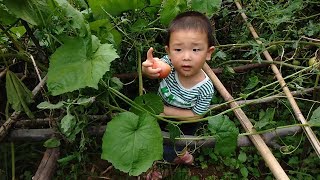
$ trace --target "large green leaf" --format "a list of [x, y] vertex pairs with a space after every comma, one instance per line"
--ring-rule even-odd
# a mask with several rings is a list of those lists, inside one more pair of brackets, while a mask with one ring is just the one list
[[16, 17], [20, 18], [26, 21], [31, 24], [36, 25], [42, 26], [46, 25], [46, 21], [48, 17], [49, 18], [53, 11], [51, 0], [4, 0], [4, 3], [12, 13], [16, 15]]
[[95, 17], [95, 19], [102, 19], [108, 17], [107, 13], [111, 14], [112, 16], [116, 16], [120, 14], [125, 11], [139, 9], [144, 8], [147, 3], [147, 1], [145, 0], [106, 0], [102, 1], [92, 0], [88, 0], [89, 5]]
[[73, 91], [81, 88], [88, 87], [98, 88], [98, 82], [107, 71], [109, 71], [111, 62], [118, 57], [114, 48], [109, 44], [100, 44], [97, 38], [92, 38], [92, 44], [97, 50], [89, 57], [87, 57], [87, 48], [87, 44], [85, 38], [80, 38], [69, 39], [65, 41], [65, 44], [58, 48], [55, 52], [50, 59], [50, 65], [48, 71], [48, 76], [47, 85], [50, 92], [54, 95], [58, 95], [64, 93]]
[[28, 103], [29, 105], [32, 101], [33, 103], [32, 97], [33, 97], [32, 93], [24, 84], [14, 73], [9, 70], [8, 70], [6, 74], [6, 87], [7, 97], [9, 104], [11, 104], [13, 109], [16, 111], [20, 111], [24, 110], [28, 116], [30, 118], [34, 118], [34, 116], [28, 107]]
[[122, 40], [122, 34], [115, 29], [113, 24], [107, 19], [100, 19], [89, 23], [92, 34], [96, 35], [102, 43], [112, 43], [115, 47], [119, 47]]
[[[136, 97], [134, 101], [137, 104], [145, 109], [151, 113], [156, 114], [156, 115], [162, 113], [164, 109], [164, 105], [162, 101], [160, 96], [159, 96], [155, 94], [149, 93], [141, 96]], [[131, 107], [130, 111], [135, 113], [136, 114], [142, 113], [139, 110], [134, 107]]]
[[267, 110], [266, 111], [262, 110], [264, 109], [260, 110], [259, 115], [259, 121], [255, 122], [254, 127], [259, 130], [266, 126], [271, 124], [275, 124], [275, 121], [272, 120], [274, 120], [275, 108], [267, 108]]
[[230, 156], [235, 149], [237, 145], [237, 139], [239, 132], [238, 128], [235, 125], [229, 118], [228, 116], [224, 116], [221, 115], [217, 116], [213, 116], [209, 118], [208, 123], [209, 123], [208, 128], [216, 139], [215, 150], [216, 153], [226, 156]]
[[155, 118], [151, 117], [150, 115], [146, 114], [141, 115], [140, 117], [130, 112], [124, 112], [113, 118], [107, 125], [107, 127], [103, 137], [102, 152], [101, 158], [110, 161], [114, 166], [116, 168], [124, 172], [129, 172], [129, 176], [130, 175], [136, 176], [149, 169], [152, 165], [155, 160], [162, 159], [163, 147], [163, 141], [160, 128]]
[[166, 0], [168, 1], [164, 1], [162, 5], [163, 7], [161, 12], [160, 13], [160, 21], [163, 25], [167, 26], [175, 16], [187, 9], [187, 1], [185, 0]]
[[6, 25], [8, 25], [13, 23], [18, 19], [15, 17], [16, 16], [12, 14], [4, 4], [3, 5], [1, 1], [0, 3], [0, 22]]
[[210, 17], [220, 9], [222, 2], [222, 0], [192, 0], [192, 9], [203, 13], [207, 13], [205, 14]]
[[314, 111], [309, 121], [308, 122], [310, 125], [315, 126], [320, 126], [320, 107], [319, 107], [315, 110]]
[[[86, 37], [90, 36], [90, 32], [88, 23], [86, 23], [84, 17], [82, 13], [73, 7], [65, 0], [54, 0], [55, 4], [55, 6], [59, 8], [62, 12], [62, 15], [65, 16], [65, 19], [68, 19], [68, 24], [72, 26], [76, 31], [77, 32], [77, 36], [84, 37]], [[88, 44], [90, 43], [92, 42], [88, 42]], [[86, 39], [89, 40], [90, 38]], [[88, 47], [91, 48], [91, 47], [92, 46]]]

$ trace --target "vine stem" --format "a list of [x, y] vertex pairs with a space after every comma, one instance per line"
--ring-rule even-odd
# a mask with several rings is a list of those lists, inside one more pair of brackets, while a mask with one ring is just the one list
[[[252, 44], [244, 43], [240, 44], [231, 44], [217, 45], [214, 47], [219, 48], [223, 48], [236, 47], [240, 48], [243, 47], [252, 46]], [[266, 46], [270, 46], [280, 44], [295, 43], [299, 40], [291, 40], [289, 41], [277, 41], [271, 42], [266, 44]], [[304, 44], [311, 45], [320, 46], [320, 44], [315, 42], [301, 41], [299, 41], [300, 44]]]
[[139, 96], [143, 95], [143, 83], [142, 74], [142, 70], [141, 63], [142, 65], [141, 58], [141, 53], [139, 49], [137, 47], [136, 52], [137, 50], [138, 62], [138, 71], [139, 87]]
[[12, 180], [15, 180], [15, 156], [14, 143], [13, 142], [9, 143], [11, 144], [11, 165], [12, 167], [11, 168]]
[[[318, 86], [320, 73], [318, 71], [315, 82], [314, 87], [317, 87]], [[316, 99], [316, 91], [317, 93], [316, 89], [313, 93], [313, 99]]]
[[156, 114], [151, 113], [133, 101], [118, 91], [112, 88], [113, 87], [108, 87], [111, 93], [112, 93], [125, 102], [133, 107], [135, 107], [137, 109], [141, 111], [149, 114], [157, 119], [170, 123], [178, 124], [176, 123], [178, 122], [174, 121], [168, 120], [159, 115], [154, 115]]
[[245, 133], [238, 134], [241, 136], [246, 136], [251, 135], [262, 134], [268, 132], [274, 131], [278, 129], [281, 129], [293, 127], [303, 127], [308, 126], [313, 127], [309, 124], [294, 124], [290, 125], [280, 126], [277, 127], [264, 130], [260, 131]]
[[[263, 60], [259, 62], [262, 62], [260, 63], [271, 64], [277, 64], [279, 65], [291, 67], [297, 69], [303, 69], [307, 67], [294, 65], [291, 64], [279, 61], [273, 61], [271, 62], [267, 60]], [[252, 60], [229, 60], [231, 61], [224, 62], [218, 65], [220, 66], [226, 64], [234, 63], [236, 62], [251, 63], [254, 61]]]

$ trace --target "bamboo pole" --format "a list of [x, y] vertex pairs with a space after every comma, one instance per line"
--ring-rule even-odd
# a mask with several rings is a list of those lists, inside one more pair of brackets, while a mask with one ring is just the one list
[[[203, 68], [203, 69], [212, 81], [215, 87], [220, 94], [224, 99], [225, 101], [229, 102], [230, 107], [234, 109], [233, 111], [239, 120], [245, 131], [251, 133], [255, 133], [256, 131], [248, 118], [239, 106], [234, 100], [234, 99], [227, 90], [208, 65], [206, 62]], [[279, 163], [273, 155], [271, 151], [264, 141], [260, 135], [256, 134], [257, 135], [250, 135], [249, 137], [252, 142], [256, 147], [265, 161], [267, 165], [270, 169], [275, 177], [278, 179], [289, 179], [287, 175], [280, 165]]]
[[[271, 68], [275, 75], [285, 94], [292, 108], [297, 119], [303, 124], [307, 124], [307, 122], [299, 108], [294, 98], [289, 89], [286, 85], [286, 83], [283, 78], [279, 70], [276, 65], [272, 64], [270, 64]], [[303, 129], [307, 136], [310, 142], [318, 156], [320, 159], [320, 144], [319, 140], [316, 136], [315, 134], [309, 126], [304, 126]], [[236, 0], [234, 1], [237, 7], [240, 11], [242, 17], [247, 24], [248, 28], [258, 44], [262, 44], [262, 43], [259, 39], [258, 41], [259, 36], [258, 35], [253, 27], [249, 21], [248, 23], [248, 19], [246, 15], [242, 10], [242, 7], [240, 3]], [[273, 61], [273, 59], [267, 50], [266, 49], [263, 53], [265, 57], [268, 61]]]
[[35, 174], [32, 178], [32, 180], [46, 180], [53, 179], [54, 174], [57, 166], [57, 160], [58, 160], [60, 156], [60, 152], [59, 148], [48, 148], [45, 152], [42, 159], [40, 164]]

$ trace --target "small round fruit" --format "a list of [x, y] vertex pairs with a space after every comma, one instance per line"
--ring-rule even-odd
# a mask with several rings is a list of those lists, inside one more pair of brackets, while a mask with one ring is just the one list
[[292, 63], [294, 65], [299, 66], [301, 64], [300, 61], [297, 60], [293, 60]]
[[278, 49], [277, 45], [273, 45], [269, 47], [268, 50], [273, 53], [277, 52], [277, 48]]
[[309, 59], [308, 64], [309, 66], [313, 66], [316, 62], [316, 57], [313, 57]]
[[152, 67], [153, 69], [160, 68], [161, 68], [161, 69], [160, 73], [159, 78], [165, 78], [169, 75], [171, 71], [171, 67], [166, 63], [160, 60], [155, 60]]

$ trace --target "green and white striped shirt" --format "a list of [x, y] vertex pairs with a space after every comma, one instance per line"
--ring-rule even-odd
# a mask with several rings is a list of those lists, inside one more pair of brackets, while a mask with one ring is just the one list
[[191, 109], [194, 113], [199, 115], [203, 113], [208, 110], [214, 91], [214, 87], [211, 81], [204, 71], [205, 76], [206, 76], [204, 80], [200, 82], [191, 88], [185, 89], [181, 84], [178, 77], [177, 73], [167, 55], [160, 59], [170, 65], [172, 69], [168, 77], [164, 78], [160, 83], [159, 90], [158, 88], [158, 93], [167, 104], [173, 106], [185, 109]]

